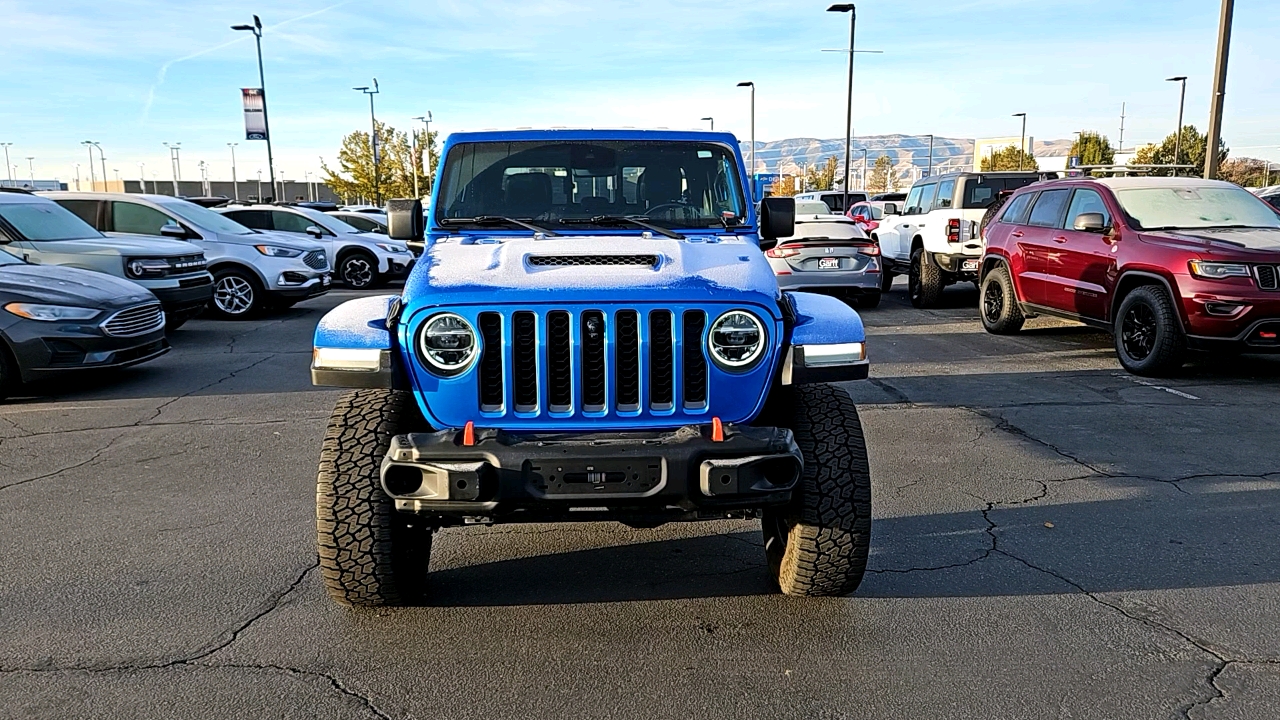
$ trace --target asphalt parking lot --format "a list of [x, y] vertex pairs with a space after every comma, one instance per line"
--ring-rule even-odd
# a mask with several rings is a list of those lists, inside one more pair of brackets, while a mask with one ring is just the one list
[[854, 597], [794, 600], [770, 592], [757, 522], [730, 522], [633, 530], [611, 524], [454, 529], [440, 534], [432, 560], [433, 606], [357, 613], [332, 604], [321, 589], [314, 553], [314, 474], [324, 423], [338, 393], [309, 386], [310, 334], [321, 313], [353, 294], [338, 291], [273, 317], [240, 323], [194, 320], [174, 336], [174, 352], [97, 388], [92, 380], [59, 384], [46, 396], [0, 404], [0, 717], [573, 718], [1259, 718], [1280, 716], [1280, 358], [1240, 357], [1200, 361], [1175, 380], [1151, 381], [1122, 373], [1105, 334], [1040, 319], [1018, 338], [988, 336], [978, 323], [971, 286], [948, 291], [948, 310], [914, 311], [901, 282], [880, 308], [862, 313], [870, 328], [871, 380], [849, 385], [868, 435], [876, 503], [871, 571]]

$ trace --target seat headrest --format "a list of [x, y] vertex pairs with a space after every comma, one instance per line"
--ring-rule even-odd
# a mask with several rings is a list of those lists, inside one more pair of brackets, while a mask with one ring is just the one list
[[646, 169], [640, 179], [643, 189], [643, 197], [651, 206], [680, 201], [683, 196], [683, 176], [679, 167], [667, 166], [654, 166]]
[[536, 217], [550, 210], [552, 202], [552, 180], [546, 173], [523, 173], [507, 177], [506, 182], [506, 211], [514, 217]]

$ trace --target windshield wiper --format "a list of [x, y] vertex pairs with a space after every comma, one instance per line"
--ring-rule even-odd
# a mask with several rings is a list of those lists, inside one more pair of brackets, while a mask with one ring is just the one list
[[548, 237], [559, 236], [555, 232], [523, 220], [502, 216], [483, 215], [469, 218], [444, 218], [439, 221], [443, 226], [473, 224], [477, 225], [508, 224], [524, 228], [536, 233], [540, 233]]
[[672, 239], [683, 240], [685, 236], [675, 231], [651, 224], [644, 219], [633, 216], [609, 215], [601, 215], [588, 218], [562, 218], [558, 221], [563, 224], [612, 224], [627, 223], [649, 231], [658, 233]]

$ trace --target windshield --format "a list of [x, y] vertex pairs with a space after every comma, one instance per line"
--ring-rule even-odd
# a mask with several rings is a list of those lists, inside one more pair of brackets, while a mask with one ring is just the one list
[[786, 243], [802, 242], [807, 240], [836, 239], [859, 239], [866, 238], [865, 233], [855, 224], [850, 221], [822, 221], [816, 222], [796, 222], [793, 236], [782, 240]]
[[0, 249], [0, 266], [19, 264], [26, 264], [23, 260], [13, 255], [2, 249]]
[[812, 215], [823, 214], [823, 215], [832, 214], [830, 209], [824, 202], [813, 200], [796, 201], [795, 211], [796, 215]]
[[452, 148], [445, 162], [435, 221], [437, 225], [459, 224], [455, 219], [497, 216], [525, 219], [558, 231], [598, 216], [643, 216], [648, 223], [668, 228], [708, 228], [736, 224], [746, 213], [735, 154], [729, 148], [711, 143], [658, 141], [582, 141], [469, 142]]
[[256, 233], [252, 230], [223, 215], [193, 203], [179, 200], [157, 201], [164, 209], [200, 228], [221, 234], [248, 235]]
[[49, 201], [36, 203], [8, 203], [0, 204], [0, 217], [7, 221], [25, 238], [32, 241], [49, 241], [72, 240], [104, 237], [99, 232], [73, 213], [53, 202]]
[[1135, 229], [1175, 228], [1182, 229], [1232, 226], [1280, 229], [1280, 216], [1255, 196], [1241, 188], [1217, 186], [1171, 186], [1163, 187], [1115, 189], [1116, 198], [1128, 216]]

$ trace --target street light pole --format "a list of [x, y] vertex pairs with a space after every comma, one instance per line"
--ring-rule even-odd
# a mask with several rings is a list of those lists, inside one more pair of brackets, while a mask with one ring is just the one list
[[179, 181], [180, 183], [180, 147], [181, 143], [168, 143], [161, 143], [169, 148], [172, 174], [172, 183], [174, 198], [180, 195]]
[[[1180, 146], [1183, 124], [1183, 117], [1185, 101], [1185, 93], [1187, 76], [1177, 76], [1166, 78], [1166, 81], [1175, 82], [1180, 82], [1181, 86], [1177, 128], [1175, 136], [1175, 152], [1173, 166], [1179, 165], [1180, 159]], [[1172, 172], [1175, 177], [1177, 174], [1178, 170], [1175, 166]]]
[[257, 171], [257, 187], [258, 185], [257, 202], [263, 202], [262, 192], [262, 172], [259, 168]]
[[[81, 163], [75, 163], [76, 173], [76, 190], [79, 191], [81, 190], [80, 183], [80, 171]], [[12, 177], [12, 171], [10, 168], [10, 177]]]
[[1011, 116], [1016, 117], [1021, 117], [1022, 123], [1021, 135], [1019, 149], [1019, 171], [1024, 170], [1024, 159], [1027, 153], [1025, 148], [1026, 140], [1026, 119], [1027, 115], [1024, 111], [1023, 113], [1016, 113]]
[[847, 81], [846, 133], [845, 144], [845, 167], [842, 211], [847, 211], [850, 173], [850, 161], [852, 130], [852, 98], [854, 63], [856, 23], [856, 8], [853, 3], [833, 4], [828, 8], [828, 12], [848, 12], [850, 16], [850, 36]]
[[138, 165], [139, 171], [140, 193], [145, 194], [147, 193], [145, 177], [145, 163], [139, 161]]
[[90, 180], [91, 184], [90, 191], [96, 191], [96, 177], [92, 155], [92, 142], [87, 140], [80, 143], [86, 147], [89, 155], [89, 160]]
[[236, 161], [235, 154], [235, 148], [239, 143], [229, 142], [226, 144], [229, 146], [231, 153], [231, 167], [234, 199], [239, 201]]
[[[263, 121], [267, 147], [269, 172], [272, 187], [275, 188], [275, 178], [272, 145], [265, 89], [265, 80], [261, 48], [262, 24], [256, 13], [253, 17], [254, 25], [240, 25], [232, 26], [232, 30], [253, 32], [255, 38], [260, 79], [260, 87], [262, 95]], [[263, 200], [260, 195], [259, 201]]]
[[933, 159], [934, 151], [934, 135], [930, 134], [929, 136], [929, 155], [927, 165], [927, 170], [928, 176], [932, 176]]
[[748, 81], [738, 83], [737, 87], [751, 87], [751, 104], [750, 109], [751, 167], [748, 174], [748, 179], [751, 185], [751, 196], [753, 200], [755, 199], [756, 185], [755, 181], [756, 167], [755, 112], [755, 87], [754, 82]]
[[[421, 151], [417, 145], [417, 135], [416, 130], [411, 127], [411, 139], [413, 142], [413, 153], [412, 162], [413, 172], [414, 194], [415, 198], [421, 198], [419, 183], [419, 166], [422, 160]], [[411, 118], [411, 120], [422, 121], [427, 124], [427, 116], [418, 116]], [[429, 134], [426, 139], [429, 148]]]
[[4, 146], [5, 164], [8, 176], [8, 184], [13, 187], [14, 184], [13, 173], [10, 167], [9, 151], [9, 147], [14, 144], [10, 142], [0, 143], [0, 146]]
[[[31, 187], [33, 191], [36, 189], [36, 185], [34, 177], [34, 173], [33, 164], [34, 156], [27, 156], [26, 158], [29, 164], [29, 170], [31, 183]], [[105, 177], [104, 179], [104, 185], [105, 183]]]
[[700, 119], [703, 121], [710, 121], [710, 131], [714, 131], [714, 117], [705, 117]]
[[1205, 179], [1213, 179], [1218, 174], [1219, 164], [1219, 155], [1218, 150], [1221, 134], [1221, 127], [1233, 13], [1233, 0], [1222, 0], [1214, 75], [1214, 86], [1206, 144]]
[[378, 144], [376, 119], [374, 107], [374, 95], [379, 94], [378, 81], [374, 77], [372, 89], [368, 86], [357, 87], [353, 89], [368, 95], [370, 104], [371, 126], [371, 145], [374, 167], [375, 204], [381, 207], [380, 172], [380, 154]]

